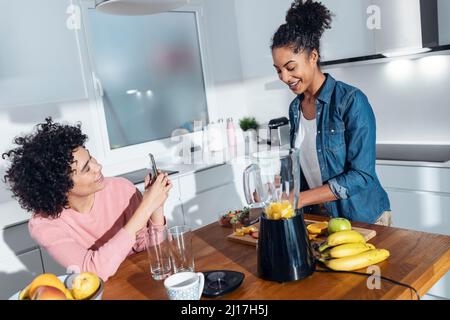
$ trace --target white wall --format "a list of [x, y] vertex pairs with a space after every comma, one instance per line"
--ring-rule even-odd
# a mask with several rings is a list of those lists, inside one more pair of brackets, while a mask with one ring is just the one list
[[367, 95], [376, 115], [377, 123], [377, 142], [423, 143], [435, 143], [450, 144], [450, 54], [424, 57], [419, 59], [397, 59], [391, 62], [356, 66], [337, 67], [324, 69], [337, 79], [348, 83], [360, 88]]
[[241, 84], [243, 76], [242, 72], [240, 43], [238, 41], [237, 27], [235, 13], [235, 0], [195, 0], [193, 3], [197, 2], [204, 5], [204, 15], [206, 23], [206, 27], [203, 31], [207, 37], [207, 52], [210, 64], [210, 74], [213, 81], [213, 91], [216, 114], [210, 121], [216, 121], [221, 118], [233, 117], [235, 121], [240, 118], [246, 113], [245, 92]]
[[248, 115], [253, 116], [261, 123], [264, 123], [271, 119], [287, 115], [287, 106], [294, 96], [281, 83], [273, 66], [273, 62], [270, 47], [272, 38], [275, 32], [281, 24], [285, 23], [285, 15], [291, 4], [292, 0], [235, 0], [236, 10], [236, 21], [238, 28], [240, 51], [247, 109]]

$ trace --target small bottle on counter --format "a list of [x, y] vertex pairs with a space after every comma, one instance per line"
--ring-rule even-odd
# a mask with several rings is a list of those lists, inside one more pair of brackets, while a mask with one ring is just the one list
[[218, 118], [218, 127], [220, 131], [221, 140], [222, 142], [223, 148], [226, 148], [227, 144], [227, 135], [226, 124], [223, 119], [224, 118], [220, 118], [219, 120]]
[[215, 152], [222, 150], [224, 147], [223, 143], [221, 125], [218, 123], [211, 122], [208, 126], [207, 132], [208, 138], [208, 146], [210, 151]]
[[237, 154], [237, 143], [236, 130], [232, 118], [228, 118], [227, 121], [227, 129], [228, 149], [228, 155], [230, 159], [235, 159]]
[[229, 147], [233, 147], [236, 146], [236, 136], [235, 127], [233, 121], [233, 117], [232, 119], [231, 117], [227, 119], [227, 125], [226, 129], [227, 131], [228, 145]]

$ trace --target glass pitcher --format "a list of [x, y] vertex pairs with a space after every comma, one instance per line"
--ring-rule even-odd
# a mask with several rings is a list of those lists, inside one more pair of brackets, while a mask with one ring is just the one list
[[[289, 202], [292, 208], [296, 208], [298, 204], [300, 189], [300, 161], [299, 157], [300, 153], [300, 149], [280, 150], [267, 150], [252, 154], [252, 164], [245, 169], [244, 174], [244, 191], [247, 202], [251, 208], [268, 208], [271, 204], [278, 203], [285, 203]], [[264, 209], [263, 214], [267, 215], [268, 212]]]
[[257, 249], [258, 261], [258, 274], [262, 279], [281, 282], [293, 281], [307, 277], [315, 271], [315, 261], [311, 248], [301, 208], [297, 210], [300, 191], [300, 149], [273, 149], [252, 154], [252, 164], [245, 169], [243, 177], [244, 191], [250, 209], [259, 209], [261, 213], [260, 217], [259, 236]]

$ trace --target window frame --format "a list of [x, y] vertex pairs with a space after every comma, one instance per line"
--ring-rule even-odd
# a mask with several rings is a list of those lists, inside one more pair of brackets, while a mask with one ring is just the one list
[[[149, 166], [148, 153], [150, 152], [155, 155], [156, 160], [161, 159], [174, 159], [171, 155], [176, 148], [180, 145], [183, 138], [201, 140], [201, 135], [202, 131], [186, 134], [180, 139], [173, 139], [170, 137], [115, 149], [111, 149], [108, 134], [105, 110], [99, 88], [95, 81], [95, 63], [89, 47], [89, 40], [88, 35], [89, 25], [88, 14], [87, 10], [94, 9], [95, 3], [91, 0], [79, 0], [79, 4], [81, 9], [81, 29], [79, 33], [80, 53], [85, 74], [87, 75], [85, 80], [88, 93], [90, 109], [92, 118], [97, 120], [97, 126], [93, 126], [93, 136], [90, 136], [90, 142], [95, 144], [95, 156], [99, 162], [113, 174], [117, 174]], [[189, 12], [195, 15], [199, 49], [206, 97], [207, 112], [209, 121], [217, 118], [217, 109], [215, 101], [215, 90], [213, 84], [213, 79], [212, 70], [210, 67], [210, 56], [207, 51], [207, 31], [203, 5], [198, 5], [189, 4], [179, 9], [171, 10], [171, 12]]]

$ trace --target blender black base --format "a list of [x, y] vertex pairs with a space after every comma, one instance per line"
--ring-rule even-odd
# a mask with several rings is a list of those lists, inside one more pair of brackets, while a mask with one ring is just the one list
[[264, 280], [282, 283], [301, 280], [308, 277], [314, 273], [316, 269], [315, 264], [311, 269], [306, 271], [294, 272], [294, 270], [290, 270], [291, 274], [290, 275], [286, 275], [274, 276], [273, 273], [265, 274], [261, 272], [258, 269], [258, 277]]

